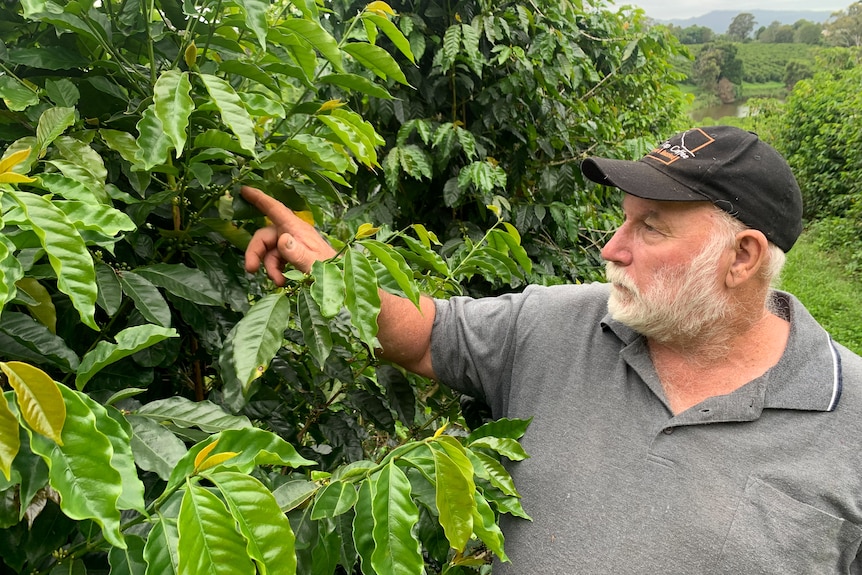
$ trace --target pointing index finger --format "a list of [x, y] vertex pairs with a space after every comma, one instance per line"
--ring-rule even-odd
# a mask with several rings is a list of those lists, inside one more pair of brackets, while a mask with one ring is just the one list
[[260, 190], [249, 186], [242, 186], [241, 193], [244, 199], [256, 207], [277, 226], [285, 226], [289, 227], [295, 223], [299, 218], [292, 211], [279, 201]]

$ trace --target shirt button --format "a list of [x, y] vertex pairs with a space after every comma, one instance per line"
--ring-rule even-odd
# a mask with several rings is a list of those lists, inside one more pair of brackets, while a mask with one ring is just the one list
[[673, 433], [674, 432], [674, 428], [672, 427], [667, 428], [663, 429], [663, 433], [667, 435], [669, 435]]

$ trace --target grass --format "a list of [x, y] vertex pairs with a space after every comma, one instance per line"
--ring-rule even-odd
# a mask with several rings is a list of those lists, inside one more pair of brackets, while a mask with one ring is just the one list
[[812, 234], [805, 232], [787, 256], [787, 263], [782, 274], [780, 288], [794, 294], [835, 340], [856, 353], [862, 355], [862, 280], [858, 274], [852, 274], [847, 271], [845, 263], [837, 254], [824, 251], [819, 247]]

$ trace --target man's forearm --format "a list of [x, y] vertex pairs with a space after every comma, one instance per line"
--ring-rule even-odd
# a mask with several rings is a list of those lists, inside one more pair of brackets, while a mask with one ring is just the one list
[[377, 336], [381, 346], [380, 354], [382, 358], [395, 363], [417, 374], [431, 378], [435, 377], [431, 361], [431, 335], [435, 314], [435, 307], [432, 299], [426, 296], [421, 297], [419, 309], [407, 299], [380, 290], [381, 308], [378, 318], [379, 331]]

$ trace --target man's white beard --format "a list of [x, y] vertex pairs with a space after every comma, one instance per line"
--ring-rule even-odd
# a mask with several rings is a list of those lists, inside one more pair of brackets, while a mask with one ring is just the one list
[[659, 269], [648, 288], [641, 293], [624, 272], [624, 268], [612, 262], [606, 262], [606, 276], [612, 287], [608, 307], [611, 317], [650, 339], [666, 344], [707, 343], [721, 343], [714, 340], [727, 331], [725, 323], [733, 314], [733, 300], [721, 291], [716, 272], [725, 242], [712, 241], [707, 244], [701, 252], [694, 257], [690, 265], [669, 266]]

